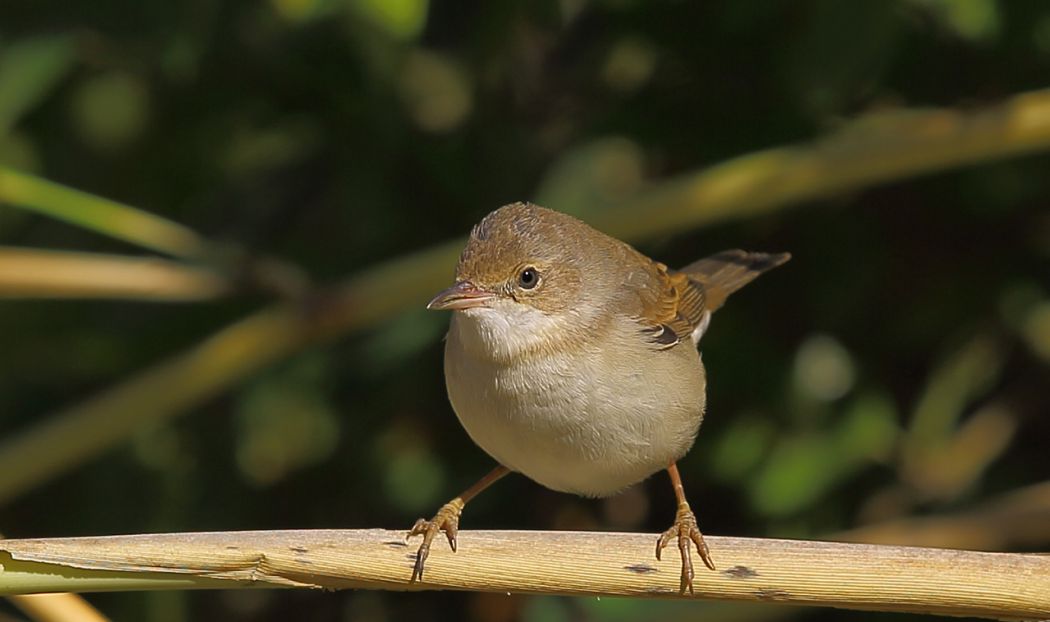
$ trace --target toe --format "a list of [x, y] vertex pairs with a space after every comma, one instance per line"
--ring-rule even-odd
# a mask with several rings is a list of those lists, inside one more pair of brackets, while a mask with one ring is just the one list
[[428, 525], [429, 521], [420, 517], [409, 530], [405, 537], [406, 540], [411, 537], [424, 533]]
[[682, 563], [679, 594], [684, 595], [687, 589], [691, 595], [694, 593], [693, 588], [693, 577], [694, 575], [691, 560], [689, 554], [688, 549], [683, 549]]
[[660, 560], [662, 551], [665, 548], [672, 538], [678, 536], [678, 529], [677, 525], [674, 525], [659, 536], [656, 543], [656, 548], [655, 555], [658, 561]]
[[715, 570], [715, 567], [711, 559], [708, 547], [704, 539], [702, 534], [697, 527], [694, 520], [688, 531], [688, 538], [696, 547], [697, 551], [705, 565], [711, 570]]
[[414, 583], [418, 581], [422, 581], [425, 563], [429, 553], [429, 546], [422, 545], [417, 553], [412, 575], [410, 579], [410, 583]]

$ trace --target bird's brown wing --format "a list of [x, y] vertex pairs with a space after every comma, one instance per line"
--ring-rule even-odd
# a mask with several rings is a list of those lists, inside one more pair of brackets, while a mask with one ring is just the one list
[[788, 253], [758, 253], [739, 250], [727, 250], [697, 261], [678, 270], [677, 274], [684, 275], [704, 290], [708, 310], [713, 311], [721, 307], [729, 295], [740, 289], [763, 273], [787, 262], [792, 256]]
[[670, 348], [691, 334], [704, 320], [704, 316], [707, 309], [705, 290], [685, 274], [673, 272], [661, 263], [653, 262], [647, 266], [647, 286], [638, 289], [641, 306], [639, 317], [646, 339], [660, 349]]
[[752, 253], [739, 250], [730, 250], [699, 260], [677, 271], [670, 270], [663, 264], [654, 261], [647, 268], [650, 287], [640, 288], [641, 298], [643, 332], [652, 343], [661, 349], [672, 347], [691, 334], [696, 342], [706, 328], [711, 313], [721, 307], [729, 296], [762, 273], [782, 264], [790, 258], [789, 254]]

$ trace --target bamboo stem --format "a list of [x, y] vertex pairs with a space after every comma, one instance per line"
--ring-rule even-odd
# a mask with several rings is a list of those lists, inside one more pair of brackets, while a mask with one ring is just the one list
[[[676, 598], [691, 598], [678, 595], [679, 562], [675, 555], [658, 562], [651, 554], [655, 534], [515, 531], [460, 531], [458, 552], [434, 546], [424, 583], [409, 584], [416, 546], [403, 540], [404, 532], [374, 529], [166, 534], [0, 541], [0, 595], [56, 591], [88, 591], [278, 587], [405, 590], [462, 590], [515, 593]], [[718, 570], [698, 572], [695, 579], [696, 598], [1012, 619], [1050, 618], [1050, 556], [840, 543], [707, 536]]]
[[228, 280], [208, 269], [193, 267], [154, 257], [132, 257], [76, 252], [0, 247], [0, 298], [121, 298], [168, 302], [182, 302], [208, 300], [227, 294], [230, 289]]

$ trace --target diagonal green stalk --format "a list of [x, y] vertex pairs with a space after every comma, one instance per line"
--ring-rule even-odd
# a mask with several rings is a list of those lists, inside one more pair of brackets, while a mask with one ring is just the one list
[[908, 109], [879, 113], [858, 119], [812, 143], [773, 148], [733, 158], [704, 171], [674, 178], [605, 212], [595, 214], [594, 222], [613, 236], [641, 239], [726, 220], [749, 218], [800, 203], [931, 173], [1050, 149], [1050, 89], [1020, 93], [996, 105], [969, 111], [946, 109]]
[[191, 229], [158, 216], [133, 207], [60, 185], [31, 175], [0, 167], [0, 202], [45, 215], [126, 242], [181, 258], [201, 260], [208, 256], [208, 242]]

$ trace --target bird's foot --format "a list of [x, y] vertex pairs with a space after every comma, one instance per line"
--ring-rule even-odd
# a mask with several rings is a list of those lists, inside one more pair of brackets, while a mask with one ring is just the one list
[[429, 521], [420, 517], [406, 535], [404, 540], [416, 535], [423, 535], [423, 541], [418, 550], [410, 583], [423, 579], [424, 564], [429, 554], [431, 544], [438, 532], [444, 532], [451, 548], [454, 553], [457, 548], [458, 521], [464, 506], [463, 500], [457, 497], [443, 506]]
[[690, 543], [695, 544], [699, 554], [705, 565], [711, 570], [715, 570], [708, 548], [698, 527], [695, 516], [687, 504], [681, 503], [678, 508], [674, 524], [658, 538], [656, 546], [656, 559], [660, 559], [662, 550], [673, 538], [677, 538], [678, 547], [680, 551], [682, 564], [679, 593], [684, 595], [687, 589], [693, 595], [693, 586], [692, 582], [694, 574], [691, 556]]

